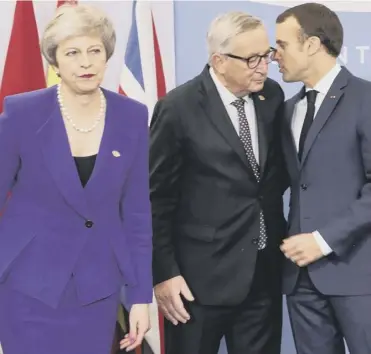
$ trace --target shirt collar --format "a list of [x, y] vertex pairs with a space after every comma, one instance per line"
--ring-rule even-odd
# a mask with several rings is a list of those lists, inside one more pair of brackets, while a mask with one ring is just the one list
[[[335, 64], [335, 65], [317, 84], [312, 88], [315, 90], [324, 95], [328, 95], [327, 94], [331, 87], [334, 81], [341, 70], [341, 66], [339, 64]], [[306, 91], [312, 90], [310, 88], [306, 88]]]
[[[216, 75], [212, 67], [210, 67], [209, 72], [212, 79], [214, 83], [221, 98], [221, 99], [225, 106], [229, 106], [230, 105], [240, 97], [237, 97], [224, 86], [220, 81]], [[249, 96], [247, 95], [241, 98], [243, 98], [247, 103], [249, 100]]]

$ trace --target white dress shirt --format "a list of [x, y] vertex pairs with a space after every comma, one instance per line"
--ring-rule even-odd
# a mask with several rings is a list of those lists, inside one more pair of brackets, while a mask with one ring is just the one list
[[[231, 104], [240, 97], [237, 97], [226, 88], [220, 81], [215, 74], [214, 70], [210, 68], [209, 72], [218, 92], [223, 103], [234, 127], [238, 135], [240, 135], [239, 128], [239, 121], [238, 112], [236, 107]], [[258, 131], [257, 126], [256, 115], [253, 100], [248, 96], [244, 96], [246, 97], [242, 97], [245, 101], [244, 105], [246, 116], [249, 126], [251, 137], [252, 146], [255, 157], [259, 166], [259, 154]]]
[[[341, 70], [340, 64], [337, 64], [312, 88], [318, 92], [315, 103], [315, 111], [314, 120], [317, 113], [329, 90], [335, 79]], [[299, 147], [299, 143], [301, 132], [303, 126], [306, 113], [307, 109], [307, 100], [305, 96], [304, 98], [297, 102], [293, 115], [291, 126], [292, 132], [294, 139], [295, 145], [298, 152]], [[326, 255], [330, 254], [332, 250], [322, 236], [318, 231], [314, 231], [313, 234], [323, 254]], [[306, 92], [312, 89], [306, 88]]]

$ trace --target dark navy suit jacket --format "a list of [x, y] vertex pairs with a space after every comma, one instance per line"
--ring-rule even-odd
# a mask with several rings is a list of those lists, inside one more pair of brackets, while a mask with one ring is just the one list
[[[291, 131], [291, 122], [295, 105], [300, 98], [300, 93], [286, 102], [286, 118], [283, 135], [285, 157], [291, 180], [291, 194], [289, 218], [289, 235], [318, 231], [334, 252], [307, 267], [311, 278], [318, 290], [326, 295], [356, 295], [371, 294], [371, 115], [371, 83], [354, 76], [346, 69], [342, 68], [332, 85], [317, 114], [308, 133], [304, 148], [301, 163], [298, 159]], [[285, 293], [292, 293], [300, 270], [292, 261], [285, 260], [283, 289]]]

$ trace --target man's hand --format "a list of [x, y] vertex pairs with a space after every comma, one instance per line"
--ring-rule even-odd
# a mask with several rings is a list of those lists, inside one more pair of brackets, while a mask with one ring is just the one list
[[186, 300], [190, 301], [194, 301], [194, 298], [185, 281], [182, 276], [177, 276], [171, 279], [170, 279], [158, 284], [154, 287], [154, 291], [158, 305], [161, 311], [167, 319], [175, 325], [179, 322], [186, 323], [190, 319], [190, 315], [188, 313], [185, 309], [180, 294], [182, 294]]
[[313, 234], [311, 233], [301, 234], [295, 235], [283, 240], [283, 243], [280, 248], [286, 257], [295, 263], [300, 267], [308, 266], [307, 265], [316, 261], [324, 256]]

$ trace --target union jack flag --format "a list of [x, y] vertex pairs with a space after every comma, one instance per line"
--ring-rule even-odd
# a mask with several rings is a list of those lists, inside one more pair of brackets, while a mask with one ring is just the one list
[[[163, 96], [170, 90], [175, 87], [175, 63], [174, 30], [173, 0], [161, 1], [134, 0], [132, 4], [132, 21], [127, 43], [119, 87], [119, 92], [144, 104], [148, 107], [150, 118], [154, 107], [158, 99]], [[153, 303], [150, 307], [151, 315], [151, 329], [147, 334], [145, 338], [154, 354], [165, 354], [165, 347], [163, 329], [163, 317], [159, 312], [154, 298]], [[123, 303], [125, 304], [124, 294]]]
[[119, 92], [139, 101], [140, 102], [147, 105], [151, 115], [154, 106], [159, 98], [163, 96], [170, 90], [175, 87], [175, 65], [173, 1], [161, 1], [134, 0], [132, 6], [132, 21], [126, 49], [124, 61], [120, 79], [120, 83]]

